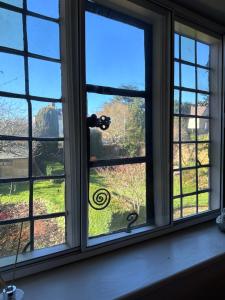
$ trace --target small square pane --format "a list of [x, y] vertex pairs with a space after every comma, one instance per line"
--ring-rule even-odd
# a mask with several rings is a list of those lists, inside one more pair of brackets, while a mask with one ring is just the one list
[[203, 116], [201, 117], [207, 116], [208, 118], [209, 114], [209, 95], [203, 94], [198, 93], [197, 100], [197, 115], [199, 116]]
[[0, 135], [17, 136], [27, 137], [28, 135], [28, 105], [26, 100], [22, 99], [11, 98], [3, 97], [0, 96], [0, 113], [1, 117], [0, 124]]
[[179, 104], [180, 94], [179, 90], [176, 90], [175, 88], [174, 93], [174, 114], [179, 114]]
[[28, 10], [39, 14], [54, 18], [58, 18], [59, 16], [59, 0], [47, 0], [49, 1], [43, 0], [27, 0], [27, 6]]
[[202, 193], [198, 194], [198, 212], [204, 212], [209, 210], [209, 199], [210, 195], [207, 191], [207, 193]]
[[24, 60], [23, 56], [5, 53], [0, 52], [0, 91], [12, 93], [25, 94], [25, 84], [24, 65]]
[[22, 141], [13, 141], [1, 140], [0, 143], [0, 179], [13, 178], [28, 177], [28, 142]]
[[15, 262], [15, 256], [13, 255], [16, 255], [19, 244], [19, 242], [20, 232], [22, 228], [20, 244], [19, 253], [22, 253], [24, 248], [30, 241], [30, 223], [28, 222], [24, 222], [22, 227], [21, 228], [22, 223], [18, 223], [5, 225], [0, 225], [0, 239], [1, 243], [0, 252], [0, 257], [7, 257], [7, 259], [13, 258], [12, 259], [12, 261], [9, 261], [9, 264], [14, 264]]
[[179, 144], [174, 144], [173, 147], [173, 168], [175, 169], [179, 168], [180, 164], [179, 159], [180, 158], [179, 155]]
[[173, 133], [173, 139], [175, 142], [179, 141], [179, 117], [174, 117], [173, 122], [173, 128], [174, 126]]
[[179, 171], [175, 171], [173, 175], [173, 196], [177, 196], [181, 194], [180, 189], [180, 173]]
[[188, 196], [183, 198], [183, 217], [185, 217], [196, 214], [197, 212], [197, 208], [196, 195], [191, 195], [193, 196]]
[[174, 85], [176, 86], [180, 86], [180, 72], [179, 63], [177, 62], [175, 62], [174, 67]]
[[197, 118], [197, 127], [198, 141], [209, 141], [209, 119], [201, 118]]
[[196, 192], [196, 171], [195, 169], [192, 169], [188, 170], [183, 170], [182, 173], [182, 190], [183, 194], [187, 194], [189, 193]]
[[196, 87], [196, 78], [195, 67], [184, 64], [182, 64], [181, 67], [181, 86], [187, 88], [195, 89]]
[[195, 41], [192, 39], [185, 37], [182, 36], [181, 39], [181, 59], [186, 61], [194, 63], [195, 61]]
[[196, 122], [195, 118], [183, 117], [181, 119], [181, 140], [184, 141], [195, 141], [196, 139]]
[[199, 68], [197, 68], [197, 75], [198, 81], [197, 79], [198, 90], [205, 91], [209, 91], [209, 71], [205, 69]]
[[29, 216], [29, 182], [12, 182], [8, 183], [1, 183], [0, 186], [0, 221], [5, 220], [24, 218]]
[[191, 167], [196, 165], [196, 144], [183, 144], [181, 145], [182, 161], [182, 167]]
[[33, 176], [47, 176], [64, 175], [64, 153], [63, 142], [53, 141], [43, 141], [39, 142], [33, 142]]
[[174, 41], [174, 50], [175, 58], [179, 59], [179, 35], [177, 34], [175, 34]]
[[32, 106], [33, 128], [33, 132], [32, 132], [34, 137], [45, 138], [60, 138], [64, 136], [63, 129], [63, 120], [62, 103], [43, 102], [39, 101], [32, 101]]
[[5, 47], [12, 48], [20, 50], [23, 50], [23, 29], [22, 14], [20, 13], [14, 12], [6, 9], [0, 8], [0, 46]]
[[34, 182], [33, 189], [33, 203], [34, 215], [44, 215], [56, 213], [60, 213], [65, 211], [65, 183], [64, 179], [53, 179], [49, 180], [39, 180]]
[[86, 12], [86, 80], [88, 84], [107, 86], [118, 88], [130, 88], [138, 90], [145, 90], [145, 32], [144, 30], [123, 22], [104, 17], [94, 13]]
[[177, 198], [173, 200], [173, 217], [175, 220], [181, 218], [181, 199], [179, 198]]
[[209, 144], [207, 143], [199, 143], [198, 146], [198, 161], [199, 165], [205, 165], [209, 164]]
[[204, 190], [209, 188], [209, 170], [211, 169], [207, 168], [199, 168], [198, 171], [198, 190]]
[[34, 247], [35, 249], [39, 249], [51, 247], [63, 244], [66, 242], [65, 229], [65, 217], [59, 217], [57, 218], [52, 218], [34, 221]]
[[1, 2], [5, 2], [4, 3], [19, 7], [20, 8], [24, 7], [23, 6], [23, 0], [1, 0]]
[[29, 52], [41, 55], [48, 57], [57, 58], [59, 59], [60, 55], [59, 42], [59, 26], [57, 23], [49, 21], [43, 20], [39, 18], [28, 16], [27, 19], [27, 24], [28, 44], [28, 48]]
[[181, 98], [181, 114], [194, 115], [195, 115], [195, 110], [196, 104], [195, 106], [196, 98], [196, 94], [192, 92], [190, 92], [182, 91]]
[[60, 99], [62, 95], [61, 92], [61, 65], [58, 63], [41, 60], [39, 59], [29, 58], [29, 84], [30, 94], [34, 96], [37, 96], [45, 98], [51, 98]]
[[210, 46], [200, 42], [197, 42], [197, 64], [207, 67], [209, 67], [209, 62]]

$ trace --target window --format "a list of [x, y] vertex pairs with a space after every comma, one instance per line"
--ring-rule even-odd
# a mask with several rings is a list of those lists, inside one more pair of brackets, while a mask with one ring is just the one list
[[59, 24], [59, 1], [50, 1], [47, 11], [43, 11], [45, 2], [27, 1], [3, 1], [7, 4], [0, 2], [0, 112], [1, 116], [0, 125], [0, 238], [1, 242], [0, 257], [5, 257], [15, 254], [22, 221], [23, 223], [21, 246], [20, 252], [26, 252], [49, 247], [65, 243], [66, 239], [65, 202], [64, 140], [63, 119], [63, 109], [61, 85], [61, 66]]
[[[0, 1], [0, 241], [0, 266], [12, 265], [15, 258], [19, 234], [22, 228], [19, 262], [25, 267], [37, 258], [41, 261], [55, 259], [54, 263], [59, 264], [63, 261], [71, 261], [132, 243], [176, 230], [181, 227], [213, 218], [219, 214], [221, 196], [222, 102], [221, 38], [175, 21], [175, 31], [171, 32], [171, 12], [156, 5], [146, 6], [129, 1], [112, 0], [108, 1], [55, 0], [47, 1]], [[171, 49], [172, 35], [174, 35], [174, 57]], [[174, 84], [171, 70], [174, 64]]]
[[86, 71], [87, 93], [87, 105], [89, 120], [95, 115], [99, 118], [103, 116], [110, 117], [111, 121], [108, 129], [104, 130], [96, 124], [96, 128], [89, 128], [88, 147], [90, 147], [89, 170], [89, 208], [88, 212], [89, 224], [89, 237], [104, 235], [119, 231], [129, 231], [128, 225], [132, 218], [136, 218], [135, 226], [153, 223], [153, 198], [152, 147], [150, 132], [151, 117], [151, 74], [152, 70], [148, 67], [151, 63], [151, 26], [137, 21], [114, 12], [111, 18], [105, 17], [108, 11], [89, 3], [86, 13]]
[[174, 39], [175, 43], [174, 47], [175, 51], [174, 64], [174, 94], [173, 119], [174, 123], [173, 142], [173, 216], [175, 220], [199, 214], [219, 207], [219, 202], [216, 207], [212, 205], [213, 201], [211, 191], [216, 187], [213, 185], [212, 172], [212, 158], [215, 154], [212, 144], [216, 144], [214, 140], [215, 122], [212, 127], [212, 118], [216, 118], [219, 122], [220, 117], [215, 114], [215, 99], [219, 97], [219, 93], [215, 88], [214, 84], [216, 75], [215, 68], [217, 67], [215, 63], [215, 44], [210, 41], [209, 37], [200, 39], [185, 34], [188, 30], [186, 26], [182, 33], [181, 25], [177, 23], [176, 27], [178, 31], [175, 35]]

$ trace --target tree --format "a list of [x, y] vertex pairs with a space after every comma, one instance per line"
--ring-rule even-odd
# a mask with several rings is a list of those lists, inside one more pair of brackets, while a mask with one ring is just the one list
[[35, 135], [43, 138], [54, 137], [58, 137], [59, 135], [59, 130], [58, 113], [54, 106], [49, 105], [39, 110], [39, 111], [36, 116], [35, 121]]
[[112, 194], [112, 198], [116, 198], [119, 200], [120, 206], [129, 211], [136, 211], [139, 215], [140, 207], [146, 205], [146, 199], [145, 180], [145, 164], [133, 164], [131, 165], [123, 165], [101, 168], [97, 170], [98, 175], [103, 178], [106, 185]]
[[115, 148], [119, 148], [121, 155], [130, 157], [143, 155], [145, 142], [145, 106], [144, 99], [136, 97], [129, 97], [115, 96], [112, 101], [104, 105], [102, 111], [99, 112], [98, 115], [108, 115], [111, 119], [111, 124], [108, 130], [107, 130], [102, 133], [102, 137], [105, 144], [109, 144], [114, 145]]
[[[15, 136], [28, 136], [28, 119], [27, 108], [25, 104], [25, 101], [21, 102], [22, 101], [17, 99], [12, 101], [12, 99], [8, 100], [0, 97], [0, 113], [1, 117], [0, 122], [0, 135]], [[26, 155], [28, 155], [27, 151], [28, 151], [26, 143], [20, 141], [0, 140], [0, 152], [3, 157], [5, 155], [6, 160], [10, 154], [16, 157], [20, 157]]]
[[95, 159], [101, 159], [102, 157], [103, 151], [102, 138], [102, 134], [99, 129], [91, 128], [90, 131], [90, 157], [94, 158]]
[[[33, 167], [35, 174], [42, 175], [52, 175], [50, 174], [46, 174], [48, 164], [52, 162], [54, 163], [61, 162], [62, 164], [62, 152], [59, 148], [58, 141], [54, 141], [48, 142], [43, 141], [34, 143], [33, 152]], [[57, 138], [59, 136], [59, 132], [58, 113], [54, 106], [49, 105], [41, 109], [37, 114], [35, 121], [35, 136], [46, 138], [53, 137]]]

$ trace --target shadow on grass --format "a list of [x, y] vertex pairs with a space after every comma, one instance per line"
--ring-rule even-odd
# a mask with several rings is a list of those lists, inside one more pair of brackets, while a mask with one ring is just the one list
[[[111, 221], [109, 228], [110, 233], [111, 232], [114, 232], [123, 229], [127, 229], [127, 227], [129, 223], [127, 220], [128, 215], [133, 212], [135, 211], [131, 209], [130, 212], [117, 212], [112, 214]], [[133, 228], [139, 225], [146, 224], [146, 207], [142, 206], [140, 207], [139, 216], [137, 220], [132, 226], [132, 228]]]

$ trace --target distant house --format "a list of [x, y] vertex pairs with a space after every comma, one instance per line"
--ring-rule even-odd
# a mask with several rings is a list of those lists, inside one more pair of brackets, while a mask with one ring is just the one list
[[[197, 118], [197, 128], [200, 133], [204, 133], [204, 132], [208, 131], [209, 127], [209, 120], [207, 119], [201, 118]], [[208, 106], [199, 106], [198, 109], [198, 116], [203, 117], [208, 117], [209, 113], [209, 111]], [[194, 118], [189, 118], [188, 125], [188, 129], [191, 130], [196, 128], [196, 119]], [[190, 114], [193, 115], [195, 115], [195, 106], [191, 106], [190, 110]]]
[[28, 177], [28, 156], [27, 149], [19, 148], [18, 149], [20, 150], [15, 153], [6, 148], [4, 149], [0, 149], [0, 178], [11, 178], [24, 177]]

